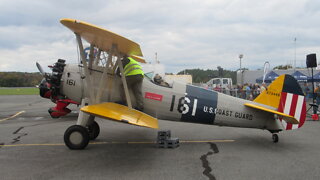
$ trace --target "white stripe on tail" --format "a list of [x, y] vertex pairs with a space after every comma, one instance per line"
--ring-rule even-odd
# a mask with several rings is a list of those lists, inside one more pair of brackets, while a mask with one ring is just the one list
[[301, 127], [304, 123], [306, 118], [306, 105], [305, 98], [304, 96], [290, 93], [282, 92], [278, 109], [278, 111], [295, 117], [299, 122], [299, 124], [294, 124], [288, 123], [283, 120], [280, 117], [279, 121], [280, 120], [282, 124], [284, 129], [288, 130], [297, 129]]

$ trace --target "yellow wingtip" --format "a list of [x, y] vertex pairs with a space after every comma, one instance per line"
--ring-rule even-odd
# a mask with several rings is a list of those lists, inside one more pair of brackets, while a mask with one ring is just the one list
[[134, 55], [129, 55], [137, 61], [141, 63], [146, 63], [145, 59], [143, 57]]

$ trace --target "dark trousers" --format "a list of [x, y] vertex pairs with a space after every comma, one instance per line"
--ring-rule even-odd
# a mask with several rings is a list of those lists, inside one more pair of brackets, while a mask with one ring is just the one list
[[[143, 102], [142, 89], [143, 75], [132, 75], [130, 76], [126, 76], [127, 86], [128, 84], [128, 89], [131, 89], [133, 92], [133, 96], [134, 94], [136, 102], [137, 106], [136, 109], [142, 111], [143, 111]], [[132, 102], [132, 97], [131, 100]]]

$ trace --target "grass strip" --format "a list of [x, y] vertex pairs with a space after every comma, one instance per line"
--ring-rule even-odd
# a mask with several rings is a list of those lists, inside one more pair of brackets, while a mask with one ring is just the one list
[[33, 88], [0, 88], [0, 95], [38, 95], [39, 93], [39, 89], [35, 87], [31, 87]]

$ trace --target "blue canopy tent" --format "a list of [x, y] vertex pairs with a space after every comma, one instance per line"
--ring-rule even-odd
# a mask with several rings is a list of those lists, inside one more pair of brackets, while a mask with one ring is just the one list
[[[267, 75], [266, 73], [265, 80], [264, 82], [266, 83], [270, 83], [276, 79], [279, 75], [273, 71], [269, 72]], [[263, 76], [260, 76], [262, 77], [256, 79], [256, 83], [262, 83], [263, 81]]]
[[292, 75], [298, 82], [307, 82], [309, 78], [311, 79], [312, 78], [307, 76], [299, 71], [295, 71]]
[[[320, 82], [320, 72], [318, 73], [313, 76], [314, 82]], [[308, 77], [308, 82], [311, 82], [312, 81], [312, 77]]]

